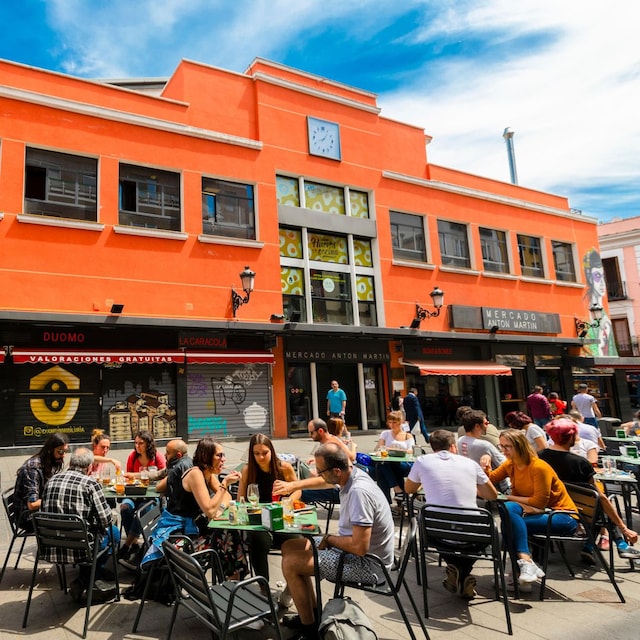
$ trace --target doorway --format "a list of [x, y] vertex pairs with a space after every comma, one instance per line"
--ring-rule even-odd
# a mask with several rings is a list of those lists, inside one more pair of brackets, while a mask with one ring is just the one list
[[347, 399], [346, 406], [345, 423], [350, 430], [358, 430], [362, 429], [361, 415], [360, 388], [358, 377], [358, 364], [327, 364], [317, 363], [316, 371], [318, 406], [318, 414], [324, 421], [328, 418], [326, 408], [327, 404], [326, 397], [332, 380], [337, 380], [341, 389], [345, 392]]

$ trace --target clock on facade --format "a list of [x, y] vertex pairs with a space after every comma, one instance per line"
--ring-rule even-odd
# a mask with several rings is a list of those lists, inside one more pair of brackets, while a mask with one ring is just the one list
[[308, 135], [309, 153], [315, 155], [337, 160], [341, 160], [340, 139], [340, 133], [339, 124], [332, 122], [319, 119], [310, 116], [307, 118], [308, 130]]

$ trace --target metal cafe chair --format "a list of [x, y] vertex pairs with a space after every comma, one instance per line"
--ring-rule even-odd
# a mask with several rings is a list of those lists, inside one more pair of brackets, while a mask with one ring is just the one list
[[[143, 538], [144, 544], [144, 551], [148, 550], [150, 543], [150, 537], [162, 513], [162, 509], [158, 500], [152, 500], [143, 504], [136, 512], [135, 517], [138, 521]], [[149, 586], [152, 582], [153, 576], [156, 570], [166, 570], [164, 564], [158, 567], [152, 563], [149, 573], [143, 592], [134, 623], [132, 633], [136, 633], [139, 622], [148, 593]]]
[[[82, 637], [86, 639], [98, 558], [108, 551], [108, 547], [100, 551], [100, 537], [89, 532], [85, 521], [78, 514], [67, 514], [36, 512], [33, 517], [34, 531], [38, 547], [22, 624], [22, 628], [26, 628], [34, 588], [40, 561], [53, 562], [60, 571], [61, 587], [66, 593], [67, 587], [65, 565], [70, 564], [74, 565], [81, 564], [90, 565], [91, 569], [87, 590], [86, 611]], [[114, 563], [115, 573], [116, 601], [120, 600], [117, 563]], [[110, 535], [110, 544], [113, 557], [115, 557], [116, 550], [114, 538]], [[57, 562], [49, 557], [68, 557], [69, 561]]]
[[379, 595], [393, 597], [410, 636], [412, 640], [416, 640], [416, 636], [409, 620], [400, 595], [403, 587], [426, 639], [429, 640], [429, 635], [418, 609], [414, 598], [405, 580], [405, 574], [416, 540], [417, 524], [415, 519], [411, 519], [398, 562], [398, 575], [394, 581], [391, 576], [389, 571], [380, 558], [372, 553], [365, 556], [373, 561], [385, 579], [381, 584], [372, 585], [356, 582], [347, 581], [342, 578], [346, 552], [341, 553], [336, 575], [334, 594], [334, 598], [344, 597], [345, 588], [352, 588]]
[[598, 530], [603, 526], [610, 528], [610, 523], [603, 511], [600, 502], [600, 494], [594, 487], [565, 483], [566, 488], [578, 511], [576, 513], [582, 526], [582, 530], [571, 535], [555, 534], [551, 531], [552, 519], [556, 513], [567, 513], [567, 511], [555, 512], [550, 513], [545, 533], [531, 535], [529, 539], [532, 543], [542, 547], [543, 555], [542, 569], [545, 575], [541, 580], [539, 600], [543, 601], [547, 577], [549, 554], [553, 543], [555, 543], [571, 576], [576, 577], [567, 559], [564, 544], [568, 542], [578, 542], [584, 544], [587, 540], [593, 548], [593, 552], [606, 573], [621, 602], [625, 603], [625, 599], [615, 579], [613, 568], [613, 549], [610, 547], [610, 564], [606, 560], [595, 542]]
[[12, 536], [0, 575], [0, 582], [2, 581], [14, 544], [18, 538], [22, 540], [14, 567], [14, 571], [17, 567], [24, 549], [27, 538], [35, 536], [34, 532], [30, 530], [26, 530], [20, 527], [18, 523], [18, 514], [14, 500], [14, 487], [2, 492], [2, 499], [7, 518], [11, 531]]
[[434, 550], [440, 554], [445, 554], [473, 560], [488, 560], [492, 562], [493, 568], [496, 600], [503, 600], [508, 634], [513, 635], [501, 550], [500, 536], [491, 512], [481, 507], [464, 508], [425, 504], [420, 511], [420, 553], [425, 614], [429, 618], [427, 591], [428, 587], [426, 553], [430, 550]]
[[[177, 549], [171, 543], [164, 541], [163, 548], [165, 557], [174, 586], [176, 594], [167, 640], [170, 640], [174, 628], [178, 610], [181, 606], [185, 608], [221, 640], [225, 640], [229, 634], [234, 634], [237, 630], [261, 619], [271, 617], [279, 640], [283, 640], [276, 610], [267, 580], [263, 577], [257, 576], [241, 581], [228, 581], [224, 578], [219, 558], [214, 550], [209, 549], [190, 555]], [[201, 563], [203, 560], [205, 564], [212, 564], [214, 568], [214, 583], [210, 586]], [[261, 594], [257, 587], [263, 585], [265, 593]]]

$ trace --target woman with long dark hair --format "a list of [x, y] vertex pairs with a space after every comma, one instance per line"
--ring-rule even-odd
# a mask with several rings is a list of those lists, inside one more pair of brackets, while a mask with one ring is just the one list
[[[273, 498], [273, 485], [276, 480], [291, 482], [297, 479], [296, 473], [293, 467], [289, 462], [281, 461], [276, 454], [273, 444], [269, 437], [264, 434], [259, 433], [253, 435], [249, 443], [248, 462], [243, 468], [238, 490], [238, 496], [247, 499], [247, 487], [252, 484], [257, 484], [259, 489], [259, 503], [271, 503]], [[273, 545], [279, 546], [286, 538], [277, 533], [247, 531], [250, 558], [255, 574], [269, 579], [268, 552]], [[299, 490], [290, 495], [290, 499], [297, 499], [301, 495]]]
[[546, 435], [542, 428], [535, 424], [530, 416], [521, 411], [511, 411], [504, 416], [505, 422], [509, 428], [520, 430], [524, 432], [527, 440], [535, 452], [545, 449], [548, 445]]
[[20, 527], [27, 530], [32, 530], [31, 515], [40, 508], [42, 495], [45, 484], [53, 475], [62, 471], [64, 466], [64, 457], [68, 450], [69, 440], [65, 433], [54, 433], [47, 437], [40, 450], [23, 463], [18, 470], [15, 486], [14, 501], [18, 514], [18, 522]]
[[[118, 558], [121, 565], [130, 570], [136, 570], [138, 565], [139, 550], [137, 543], [141, 531], [135, 519], [135, 510], [143, 503], [144, 499], [135, 500], [127, 498], [121, 501], [120, 509], [122, 525], [127, 536], [123, 545], [118, 552]], [[158, 470], [166, 469], [166, 460], [163, 454], [157, 450], [154, 438], [150, 431], [144, 430], [137, 432], [134, 439], [134, 449], [127, 458], [125, 475], [129, 478], [139, 477], [141, 467], [157, 466]]]
[[[167, 507], [163, 512], [151, 537], [152, 545], [143, 560], [143, 564], [161, 556], [162, 542], [173, 534], [182, 533], [189, 536], [195, 536], [202, 533], [194, 521], [202, 513], [208, 521], [225, 509], [231, 499], [229, 487], [240, 480], [240, 474], [236, 471], [229, 472], [221, 481], [219, 476], [223, 469], [226, 456], [220, 443], [210, 437], [205, 437], [198, 442], [193, 458], [193, 464], [185, 469], [185, 465], [171, 467], [167, 476]], [[221, 560], [225, 576], [235, 579], [242, 579], [248, 571], [240, 536], [237, 531], [223, 530], [216, 530], [206, 534], [208, 538], [207, 544], [217, 552]]]

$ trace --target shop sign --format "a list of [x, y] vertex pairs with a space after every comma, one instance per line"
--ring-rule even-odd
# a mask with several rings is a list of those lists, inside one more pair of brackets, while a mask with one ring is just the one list
[[183, 332], [179, 334], [179, 347], [186, 347], [196, 349], [212, 349], [219, 350], [228, 348], [227, 339], [227, 335], [212, 335], [206, 332]]
[[500, 331], [505, 331], [519, 333], [536, 333], [557, 334], [561, 333], [560, 315], [555, 313], [547, 313], [534, 310], [527, 310], [493, 307], [475, 307], [459, 305], [450, 305], [451, 328], [472, 329], [480, 329], [491, 330], [495, 328]]
[[372, 342], [361, 344], [356, 341], [337, 340], [332, 342], [324, 341], [316, 341], [314, 346], [310, 348], [307, 340], [299, 339], [290, 339], [285, 346], [285, 360], [308, 362], [312, 361], [331, 362], [390, 362], [390, 354], [385, 348], [387, 343]]
[[84, 367], [73, 368], [55, 365], [39, 368], [34, 372], [32, 368], [20, 368], [17, 386], [16, 413], [16, 442], [26, 444], [39, 444], [51, 434], [57, 432], [66, 433], [71, 441], [86, 441], [99, 421], [98, 374], [97, 370]]

